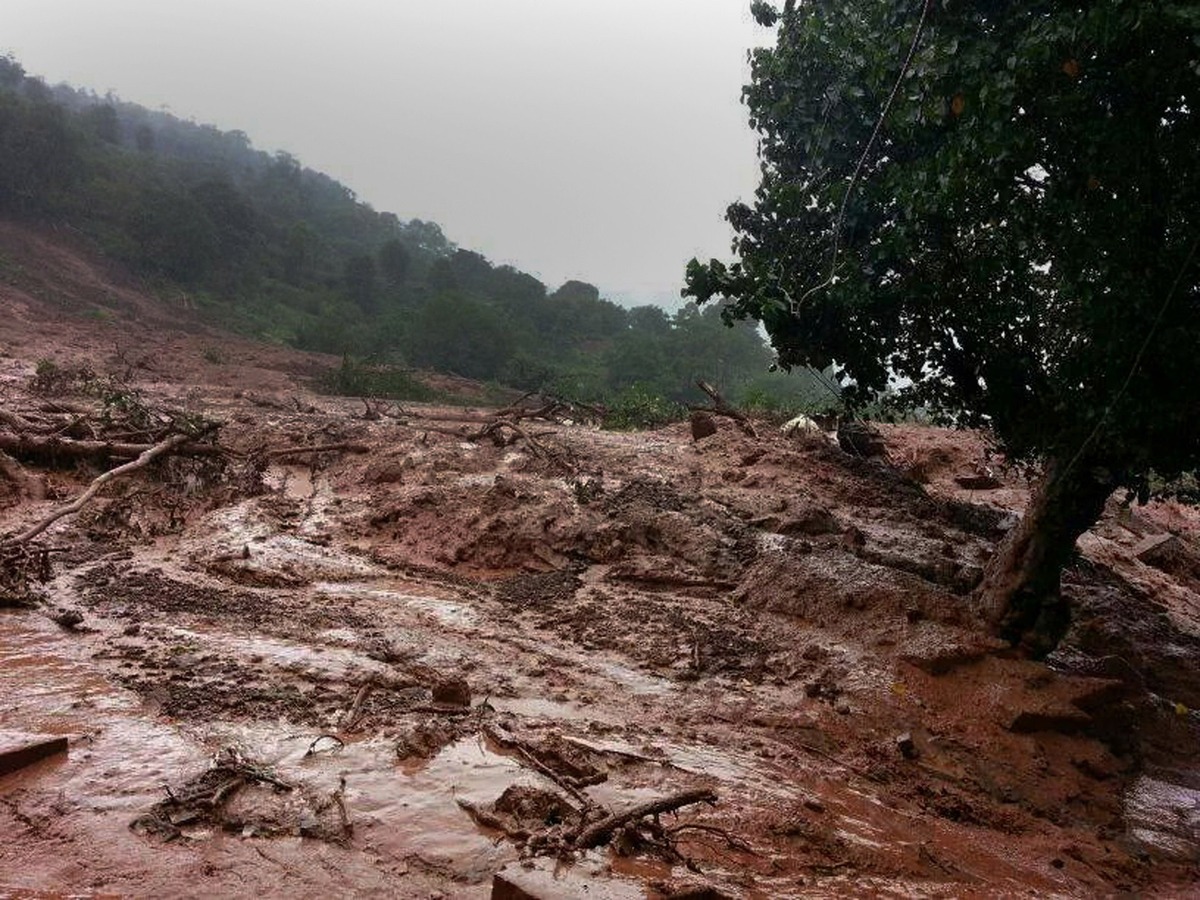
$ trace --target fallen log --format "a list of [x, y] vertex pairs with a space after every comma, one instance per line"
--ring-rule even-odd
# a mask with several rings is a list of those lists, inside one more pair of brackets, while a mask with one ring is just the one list
[[55, 510], [38, 522], [14, 537], [3, 542], [0, 546], [10, 546], [25, 543], [40, 534], [56, 521], [79, 511], [98, 494], [100, 490], [110, 482], [148, 465], [156, 458], [170, 453], [187, 444], [190, 439], [188, 435], [174, 435], [140, 452], [136, 459], [104, 473], [97, 477], [81, 495], [69, 503]]
[[[49, 436], [35, 436], [0, 432], [0, 451], [4, 451], [19, 459], [48, 462], [63, 460], [83, 460], [95, 462], [103, 462], [114, 459], [134, 459], [163, 444], [117, 442], [97, 440], [78, 440]], [[218, 457], [228, 455], [228, 451], [218, 445], [195, 442], [190, 436], [176, 435], [166, 439], [173, 442], [171, 448], [174, 453], [198, 457]]]
[[590, 849], [601, 845], [616, 831], [628, 824], [649, 816], [655, 816], [697, 803], [715, 803], [719, 799], [711, 789], [695, 789], [637, 805], [622, 812], [614, 813], [586, 827], [574, 838], [573, 845], [575, 849]]

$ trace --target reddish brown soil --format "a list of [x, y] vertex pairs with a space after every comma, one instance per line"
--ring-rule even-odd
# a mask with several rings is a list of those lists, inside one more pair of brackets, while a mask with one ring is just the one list
[[[474, 442], [426, 429], [432, 407], [401, 419], [361, 420], [363, 404], [313, 395], [306, 379], [331, 360], [230, 337], [175, 312], [56, 237], [0, 225], [9, 283], [0, 287], [0, 407], [24, 403], [38, 358], [128, 375], [148, 399], [222, 419], [221, 442], [237, 449], [351, 441], [369, 446], [369, 454], [322, 453], [311, 466], [270, 466], [261, 489], [225, 478], [189, 480], [170, 464], [112, 488], [93, 507], [49, 532], [58, 553], [45, 605], [0, 613], [0, 728], [71, 735], [70, 755], [0, 779], [0, 896], [129, 895], [488, 897], [492, 874], [520, 856], [500, 833], [476, 824], [456, 800], [487, 807], [514, 785], [557, 788], [497, 735], [514, 735], [550, 769], [589, 781], [587, 796], [615, 808], [691, 787], [712, 787], [720, 801], [662, 821], [715, 827], [680, 831], [677, 846], [694, 870], [636, 848], [591, 850], [570, 869], [660, 898], [706, 883], [730, 897], [1188, 895], [1196, 879], [1199, 837], [1200, 598], [1187, 568], [1148, 566], [1132, 554], [1143, 538], [1169, 530], [1194, 549], [1198, 519], [1178, 505], [1112, 510], [1086, 539], [1065, 587], [1078, 609], [1066, 642], [1047, 662], [1022, 661], [980, 635], [969, 594], [986, 560], [1023, 505], [1028, 485], [990, 460], [979, 436], [911, 426], [885, 428], [891, 462], [859, 460], [822, 441], [796, 442], [767, 429], [755, 440], [730, 427], [694, 444], [685, 424], [633, 435], [562, 425], [538, 428], [540, 447]], [[232, 746], [297, 787], [286, 794], [261, 783], [242, 789], [215, 819], [182, 822], [172, 841], [129, 826], [204, 772], [216, 751]], [[82, 488], [94, 470], [28, 468], [47, 477], [44, 502], [0, 495], [0, 534], [32, 521]], [[968, 492], [953, 479], [991, 467], [1002, 488]], [[460, 693], [463, 680], [473, 696], [470, 713], [434, 702]], [[337, 732], [346, 745], [305, 755], [317, 737]], [[82, 613], [82, 625], [67, 630], [50, 619], [66, 608]], [[341, 796], [352, 831], [343, 833], [333, 795]], [[375, 685], [346, 720], [365, 681]]]

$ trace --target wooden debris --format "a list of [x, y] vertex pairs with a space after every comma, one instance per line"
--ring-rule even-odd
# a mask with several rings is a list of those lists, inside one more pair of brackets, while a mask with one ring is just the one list
[[19, 459], [34, 461], [51, 462], [67, 460], [80, 460], [102, 463], [115, 459], [135, 459], [171, 440], [170, 452], [195, 457], [222, 457], [228, 455], [228, 451], [216, 444], [201, 443], [186, 435], [176, 435], [154, 444], [98, 440], [82, 440], [68, 439], [52, 436], [35, 436], [0, 432], [0, 451], [4, 451]]
[[614, 813], [584, 828], [573, 840], [573, 846], [577, 849], [588, 849], [599, 846], [607, 841], [616, 830], [645, 818], [675, 811], [689, 805], [704, 803], [715, 804], [719, 798], [711, 789], [694, 789], [643, 803], [618, 813]]
[[85, 491], [73, 501], [55, 510], [41, 520], [14, 537], [4, 541], [5, 546], [24, 543], [40, 534], [56, 521], [79, 511], [98, 494], [101, 489], [110, 482], [148, 465], [160, 456], [172, 453], [191, 439], [185, 435], [174, 435], [140, 452], [137, 459], [106, 472], [97, 477]]
[[351, 705], [343, 717], [341, 727], [343, 733], [352, 732], [362, 718], [362, 708], [365, 702], [375, 687], [375, 676], [369, 676], [356, 693]]

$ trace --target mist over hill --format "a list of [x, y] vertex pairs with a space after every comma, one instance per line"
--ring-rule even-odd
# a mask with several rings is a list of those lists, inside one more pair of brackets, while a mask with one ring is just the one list
[[546, 390], [584, 400], [609, 399], [631, 391], [649, 401], [683, 402], [695, 397], [693, 382], [704, 377], [740, 401], [817, 403], [820, 393], [809, 379], [767, 374], [772, 356], [753, 324], [723, 322], [720, 308], [677, 304], [674, 311], [611, 302], [593, 285], [573, 280], [552, 289], [531, 275], [455, 245], [436, 223], [375, 210], [350, 189], [285, 152], [271, 154], [255, 149], [248, 134], [216, 128], [67, 85], [48, 86], [8, 56], [0, 62], [0, 212], [9, 217], [69, 226], [85, 235], [101, 252], [138, 272], [163, 298], [183, 302], [224, 327], [296, 347], [340, 354], [349, 361], [430, 368], [526, 390]]

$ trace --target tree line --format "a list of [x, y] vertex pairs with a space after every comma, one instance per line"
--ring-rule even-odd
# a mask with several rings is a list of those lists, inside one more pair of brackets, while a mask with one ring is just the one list
[[704, 377], [736, 399], [813, 404], [822, 398], [811, 380], [767, 374], [772, 356], [754, 325], [724, 326], [718, 310], [689, 305], [673, 315], [651, 305], [628, 310], [603, 298], [593, 285], [573, 280], [552, 290], [533, 276], [451, 243], [437, 224], [376, 211], [343, 185], [285, 153], [269, 154], [255, 149], [247, 136], [63, 85], [47, 86], [10, 57], [0, 59], [0, 211], [11, 217], [68, 223], [86, 235], [102, 252], [130, 266], [166, 295], [183, 293], [202, 314], [224, 325], [271, 340], [373, 363], [431, 368], [526, 390], [540, 389], [587, 401], [606, 400], [630, 391], [676, 403], [695, 398], [694, 380]]

